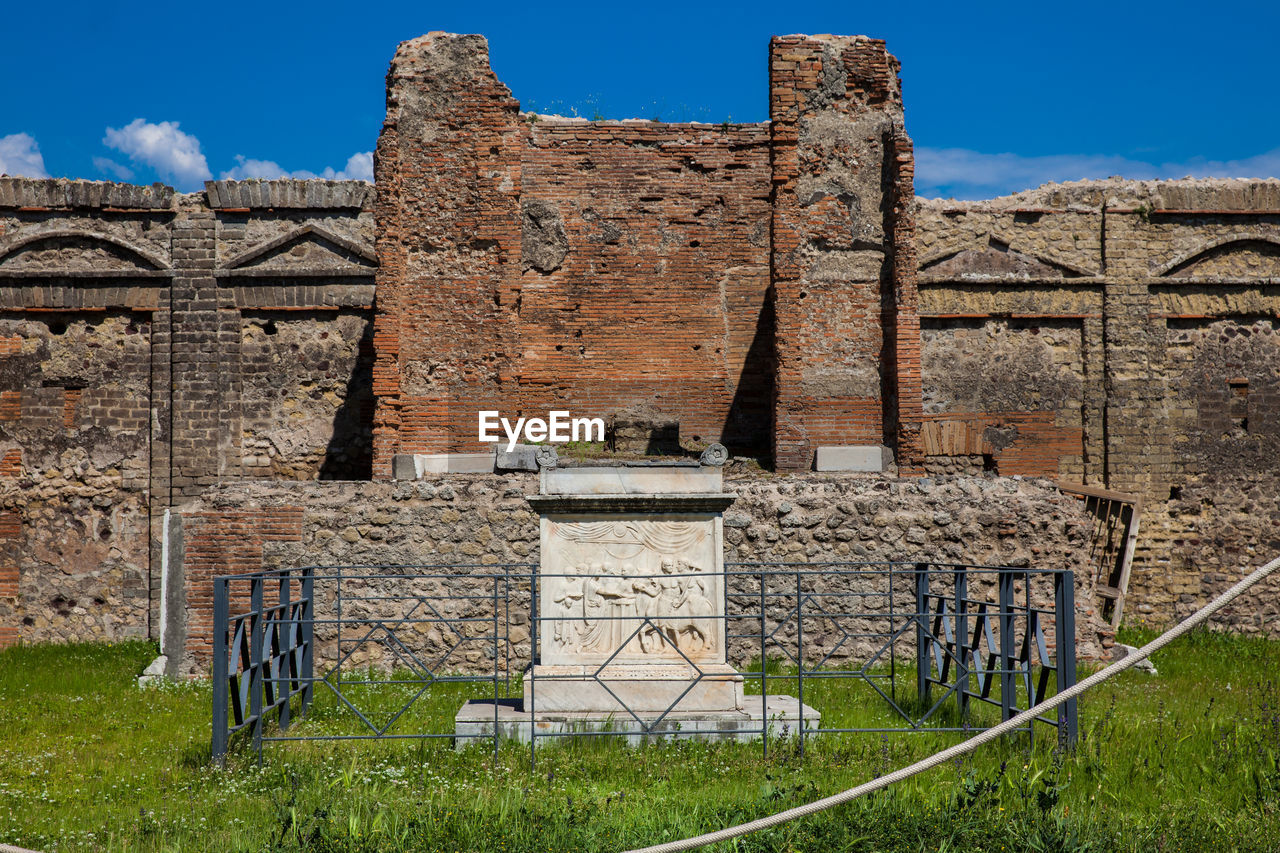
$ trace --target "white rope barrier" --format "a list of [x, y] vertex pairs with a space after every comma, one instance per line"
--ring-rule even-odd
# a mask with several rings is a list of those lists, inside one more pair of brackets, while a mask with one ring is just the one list
[[1203, 608], [1137, 651], [1110, 665], [1051, 698], [972, 738], [889, 774], [834, 795], [753, 821], [702, 835], [634, 850], [626, 853], [674, 853], [727, 840], [843, 804], [948, 762], [1026, 724], [1036, 717], [1056, 707], [1139, 663], [1205, 621], [1244, 592], [1280, 568], [1280, 557], [1251, 573]]

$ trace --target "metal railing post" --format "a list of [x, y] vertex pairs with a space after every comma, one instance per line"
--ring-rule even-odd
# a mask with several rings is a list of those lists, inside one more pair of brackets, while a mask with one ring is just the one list
[[224, 765], [228, 742], [228, 704], [229, 700], [228, 659], [229, 581], [216, 577], [213, 582], [214, 588], [213, 615], [213, 662], [212, 671], [213, 689], [211, 759], [220, 765]]
[[896, 703], [897, 699], [896, 692], [896, 630], [894, 590], [894, 574], [897, 563], [890, 563], [888, 571], [889, 575], [888, 586], [888, 605], [889, 611], [887, 632], [890, 637], [890, 692], [892, 701]]
[[262, 755], [263, 702], [264, 680], [263, 646], [264, 636], [263, 599], [263, 579], [261, 575], [256, 575], [251, 578], [250, 637], [250, 687], [249, 692], [253, 747], [257, 754], [260, 764]]
[[299, 712], [303, 715], [309, 708], [313, 699], [314, 663], [314, 621], [315, 613], [314, 590], [314, 571], [310, 566], [302, 569], [302, 602], [299, 614], [300, 622], [300, 639], [303, 649], [300, 675], [303, 680], [302, 689], [302, 699]]
[[498, 616], [499, 612], [498, 593], [499, 577], [495, 573], [492, 577], [493, 655], [493, 734], [494, 762], [496, 767], [499, 755], [499, 711], [498, 707], [499, 691], [498, 681], [499, 677], [499, 621]]
[[510, 636], [511, 630], [511, 566], [504, 564], [503, 569], [503, 584], [504, 632], [503, 645], [504, 663], [503, 667], [504, 683], [504, 696], [510, 699], [511, 679], [511, 667], [512, 645]]
[[293, 651], [295, 633], [293, 615], [291, 611], [291, 590], [292, 576], [287, 570], [280, 573], [279, 582], [278, 601], [280, 608], [276, 626], [277, 636], [283, 631], [283, 639], [278, 650], [274, 651], [280, 655], [280, 662], [274, 694], [276, 700], [281, 702], [278, 714], [278, 722], [281, 732], [286, 731], [290, 724], [291, 713], [290, 704], [294, 693]]
[[[1055, 573], [1055, 627], [1057, 644], [1056, 653], [1056, 669], [1057, 691], [1061, 692], [1075, 685], [1076, 679], [1074, 572], [1068, 570]], [[1059, 742], [1068, 747], [1075, 747], [1078, 737], [1077, 699], [1072, 698], [1058, 708]]]
[[539, 621], [537, 584], [538, 580], [536, 568], [530, 571], [530, 662], [528, 683], [529, 689], [524, 697], [526, 710], [530, 720], [530, 771], [536, 770], [536, 752], [537, 726], [535, 722], [536, 702], [536, 669], [539, 658], [538, 650], [539, 639], [538, 635]]
[[341, 663], [344, 659], [343, 642], [343, 594], [344, 566], [339, 566], [335, 571], [336, 579], [335, 590], [336, 612], [336, 635], [335, 658], [338, 662], [334, 667], [331, 674], [335, 692], [341, 696], [342, 690], [342, 678]]
[[999, 572], [999, 583], [1000, 667], [1002, 721], [1011, 719], [1015, 713], [1017, 683], [1013, 669], [1015, 650], [1014, 580], [1012, 571], [1002, 568]]
[[921, 712], [928, 708], [930, 702], [929, 663], [929, 643], [927, 622], [928, 616], [929, 579], [927, 563], [916, 563], [915, 579], [917, 691], [917, 699]]
[[797, 645], [798, 682], [798, 692], [799, 718], [797, 723], [799, 730], [799, 749], [802, 761], [805, 753], [804, 699], [804, 660], [802, 598], [802, 575], [800, 570], [795, 571], [796, 587]]
[[955, 659], [957, 692], [959, 707], [962, 719], [967, 717], [969, 706], [970, 661], [967, 605], [967, 567], [956, 565], [954, 574], [955, 592], [954, 614], [955, 622]]
[[759, 574], [760, 630], [761, 681], [762, 733], [762, 749], [763, 757], [766, 761], [768, 757], [769, 723], [768, 717], [767, 658], [766, 611], [766, 572], [762, 566]]

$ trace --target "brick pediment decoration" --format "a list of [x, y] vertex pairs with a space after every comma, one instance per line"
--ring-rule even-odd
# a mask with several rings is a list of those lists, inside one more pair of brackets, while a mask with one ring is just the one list
[[1156, 269], [1155, 276], [1192, 279], [1219, 278], [1250, 279], [1280, 277], [1280, 236], [1252, 234], [1225, 236], [1201, 245], [1191, 252], [1185, 253]]
[[369, 276], [376, 270], [377, 262], [372, 248], [340, 236], [318, 225], [307, 224], [269, 241], [258, 245], [232, 258], [218, 274], [232, 276], [272, 275], [276, 276], [323, 274], [327, 276], [342, 275]]
[[983, 244], [948, 250], [932, 258], [926, 258], [920, 267], [920, 275], [931, 280], [1002, 279], [1023, 281], [1030, 280], [1058, 280], [1091, 276], [1097, 273], [1072, 264], [1028, 252], [1014, 250], [1009, 242], [990, 235]]
[[117, 237], [90, 231], [59, 229], [28, 233], [20, 232], [9, 241], [0, 245], [0, 274], [76, 276], [111, 276], [166, 275], [170, 265], [155, 251]]

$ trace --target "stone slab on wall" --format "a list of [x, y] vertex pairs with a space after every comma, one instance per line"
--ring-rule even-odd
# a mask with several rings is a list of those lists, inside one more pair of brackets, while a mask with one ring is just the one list
[[818, 447], [816, 451], [815, 470], [821, 472], [847, 471], [880, 472], [888, 470], [892, 464], [892, 452], [882, 445], [863, 446]]

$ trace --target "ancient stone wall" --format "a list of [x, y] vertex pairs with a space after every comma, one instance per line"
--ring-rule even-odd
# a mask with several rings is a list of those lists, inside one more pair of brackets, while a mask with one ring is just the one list
[[[1280, 434], [1276, 418], [1280, 394], [1280, 294], [1272, 284], [1280, 273], [1280, 182], [1243, 181], [1093, 182], [1055, 186], [987, 202], [923, 201], [919, 241], [926, 463], [933, 471], [988, 470], [1081, 482], [1139, 495], [1145, 502], [1127, 616], [1162, 626], [1187, 615], [1231, 583], [1241, 568], [1274, 556], [1278, 542], [1270, 532], [1280, 508], [1272, 488]], [[1273, 596], [1258, 592], [1228, 622], [1241, 630], [1280, 632]]]
[[0, 642], [155, 635], [158, 630], [163, 513], [219, 482], [242, 477], [368, 478], [371, 456], [372, 217], [369, 185], [355, 182], [209, 182], [204, 193], [180, 196], [167, 187], [0, 178], [0, 511], [8, 521], [0, 531]]
[[520, 316], [521, 358], [519, 399], [522, 410], [541, 414], [553, 408], [649, 423], [679, 422], [681, 437], [693, 442], [723, 441], [737, 453], [767, 457], [773, 402], [773, 330], [769, 302], [769, 146], [766, 126], [667, 124], [651, 122], [592, 122], [528, 116], [527, 146], [522, 163], [524, 234]]
[[[108, 183], [0, 178], [0, 642], [158, 633], [164, 512], [231, 481], [386, 478], [392, 453], [474, 449], [477, 410], [539, 416], [554, 407], [611, 419], [621, 447], [683, 446], [719, 441], [780, 470], [811, 467], [818, 446], [888, 444], [902, 476], [990, 475], [1055, 478], [1141, 495], [1145, 508], [1127, 614], [1163, 625], [1208, 600], [1240, 567], [1272, 555], [1280, 391], [1280, 181], [1093, 182], [1052, 186], [986, 202], [912, 201], [913, 161], [894, 60], [881, 42], [863, 37], [779, 36], [769, 47], [771, 122], [758, 125], [593, 122], [527, 114], [490, 69], [484, 38], [436, 33], [401, 45], [388, 77], [388, 115], [375, 159], [379, 191], [359, 182], [288, 181], [210, 182], [200, 194]], [[1274, 607], [1258, 596], [1231, 625], [1280, 634]]]
[[399, 46], [387, 77], [387, 115], [376, 153], [378, 285], [374, 385], [377, 397], [374, 475], [389, 477], [391, 454], [449, 450], [475, 445], [476, 412], [481, 409], [513, 410], [514, 366], [520, 351], [517, 326], [521, 248], [520, 167], [523, 133], [516, 101], [489, 68], [487, 45], [482, 37], [432, 33]]
[[[538, 562], [539, 522], [524, 497], [537, 491], [536, 475], [443, 476], [433, 482], [365, 483], [242, 483], [219, 486], [182, 511], [189, 628], [184, 669], [201, 672], [208, 659], [211, 576], [222, 573], [303, 566], [384, 566], [370, 572], [378, 588], [441, 598], [432, 605], [447, 616], [467, 602], [445, 599], [446, 583], [377, 581], [378, 573], [396, 575], [407, 565], [473, 565], [463, 575], [496, 571], [505, 563], [527, 573]], [[756, 474], [728, 475], [725, 489], [740, 496], [725, 515], [726, 562], [848, 563], [923, 559], [1075, 570], [1077, 578], [1078, 628], [1081, 654], [1092, 659], [1104, 655], [1113, 638], [1095, 612], [1091, 574], [1084, 558], [1090, 522], [1077, 502], [1045, 484], [1011, 479], [959, 478], [923, 483], [876, 476], [842, 477], [815, 474], [777, 478]], [[332, 583], [318, 583], [319, 608], [336, 608]], [[823, 579], [823, 595], [859, 581], [835, 576]], [[516, 618], [513, 642], [528, 641], [528, 619]], [[811, 652], [833, 638], [818, 631], [815, 617]], [[450, 630], [448, 625], [404, 629], [415, 635]], [[488, 666], [480, 648], [473, 661], [461, 656], [457, 663]], [[377, 663], [366, 648], [354, 663]], [[526, 581], [513, 600], [527, 604]]]

